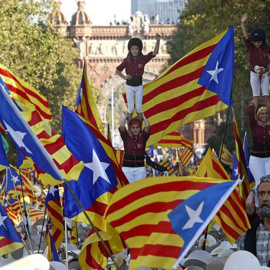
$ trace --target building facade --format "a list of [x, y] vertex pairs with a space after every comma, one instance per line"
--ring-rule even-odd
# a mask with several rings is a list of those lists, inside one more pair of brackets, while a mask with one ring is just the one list
[[[61, 2], [58, 2], [60, 8], [52, 14], [52, 18], [60, 35], [72, 39], [79, 52], [79, 57], [76, 61], [79, 67], [83, 66], [84, 60], [88, 69], [88, 74], [91, 84], [100, 90], [102, 94], [102, 98], [97, 105], [103, 122], [106, 124], [107, 107], [111, 104], [112, 90], [116, 92], [124, 88], [125, 81], [115, 74], [115, 69], [123, 60], [127, 55], [128, 51], [127, 46], [129, 40], [133, 37], [137, 37], [141, 39], [143, 43], [143, 54], [153, 50], [156, 42], [155, 37], [156, 33], [161, 34], [162, 38], [161, 40], [159, 54], [146, 65], [144, 76], [144, 81], [150, 81], [157, 77], [166, 64], [169, 57], [167, 50], [167, 42], [172, 36], [177, 29], [177, 25], [173, 24], [151, 24], [148, 17], [143, 15], [142, 12], [137, 11], [125, 25], [93, 26], [89, 17], [84, 8], [85, 1], [78, 0], [78, 10], [74, 13], [70, 25], [67, 21], [60, 9]], [[198, 126], [201, 131], [196, 133], [196, 142], [200, 145], [204, 145], [204, 124], [202, 123]], [[188, 136], [191, 140], [195, 133], [185, 132]], [[190, 130], [194, 129], [191, 125]]]

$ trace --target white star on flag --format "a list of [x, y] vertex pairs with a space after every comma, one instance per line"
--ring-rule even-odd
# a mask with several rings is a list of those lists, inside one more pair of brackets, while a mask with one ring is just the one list
[[234, 169], [235, 175], [239, 175], [238, 170], [238, 168], [236, 168]]
[[11, 134], [11, 136], [15, 141], [20, 148], [23, 147], [24, 147], [26, 151], [30, 154], [32, 154], [32, 152], [27, 148], [23, 142], [23, 139], [25, 136], [27, 134], [19, 131], [12, 130], [14, 129], [11, 127], [4, 121], [5, 126], [7, 127], [6, 131]]
[[188, 205], [185, 205], [186, 210], [189, 217], [189, 219], [182, 229], [189, 229], [193, 227], [196, 222], [199, 223], [203, 223], [203, 221], [200, 217], [200, 215], [202, 211], [204, 203], [204, 201], [203, 201], [196, 210], [191, 209]]
[[110, 180], [109, 180], [107, 175], [105, 171], [108, 168], [109, 164], [110, 163], [101, 162], [98, 157], [94, 149], [93, 150], [93, 161], [90, 163], [86, 163], [85, 166], [86, 167], [91, 170], [93, 171], [93, 185], [97, 181], [99, 177], [103, 178], [104, 180], [110, 184], [111, 184]]
[[57, 192], [57, 190], [54, 186], [50, 186], [49, 193], [53, 195], [51, 196], [56, 196], [54, 194], [56, 190]]
[[213, 80], [218, 84], [219, 83], [218, 78], [218, 76], [217, 75], [225, 69], [223, 68], [218, 68], [219, 62], [217, 61], [216, 65], [215, 70], [210, 70], [206, 72], [209, 73], [211, 76], [210, 81]]
[[0, 212], [0, 229], [2, 225], [7, 231], [7, 229], [5, 225], [4, 222], [7, 217], [8, 216], [2, 216]]
[[18, 176], [16, 176], [12, 175], [11, 178], [11, 180], [14, 184], [15, 186], [17, 182], [21, 182], [20, 181], [18, 178]]

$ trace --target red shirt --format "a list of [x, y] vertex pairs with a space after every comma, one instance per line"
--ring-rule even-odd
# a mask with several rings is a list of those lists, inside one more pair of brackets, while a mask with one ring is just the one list
[[138, 165], [138, 167], [143, 166], [144, 166], [144, 162], [143, 164], [144, 159], [146, 144], [147, 141], [150, 135], [150, 133], [146, 133], [144, 129], [138, 138], [135, 138], [131, 137], [126, 129], [123, 132], [119, 127], [119, 131], [124, 144], [124, 149], [125, 153], [124, 162], [125, 164], [125, 158], [128, 162], [135, 163], [136, 163], [136, 160], [141, 162]]
[[264, 127], [260, 126], [257, 122], [254, 115], [254, 105], [251, 101], [249, 104], [248, 110], [249, 124], [251, 130], [253, 141], [252, 149], [250, 154], [254, 156], [261, 157], [270, 157], [270, 124], [268, 124]]
[[127, 84], [130, 85], [135, 86], [142, 85], [142, 76], [144, 72], [144, 68], [147, 63], [153, 58], [155, 57], [153, 54], [153, 52], [151, 52], [146, 55], [142, 55], [135, 59], [136, 58], [132, 57], [129, 62], [127, 58], [126, 57], [123, 61], [116, 69], [120, 71], [122, 71], [125, 69], [127, 75], [131, 75], [132, 77], [132, 79], [131, 80], [127, 80]]
[[261, 67], [267, 68], [267, 67], [270, 62], [270, 46], [265, 46], [261, 48], [256, 48], [252, 43], [250, 39], [245, 39], [244, 37], [245, 44], [247, 49], [249, 53], [250, 61], [250, 70], [254, 72], [254, 67], [257, 65]]

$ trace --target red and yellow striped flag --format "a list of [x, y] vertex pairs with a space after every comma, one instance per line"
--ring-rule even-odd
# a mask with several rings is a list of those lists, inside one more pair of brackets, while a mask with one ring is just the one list
[[82, 77], [80, 86], [78, 92], [78, 96], [77, 96], [75, 112], [81, 116], [86, 119], [104, 136], [104, 128], [96, 105], [96, 101], [94, 99], [91, 91], [91, 87], [88, 79], [87, 70], [87, 66], [85, 62], [84, 65]]
[[[244, 203], [243, 202], [237, 191], [238, 187], [226, 201], [217, 214], [213, 219], [213, 221], [219, 224], [230, 243], [234, 243], [250, 226], [248, 219], [246, 215]], [[231, 179], [212, 151], [209, 148], [197, 171], [195, 175], [199, 177], [209, 177], [217, 179], [223, 179], [227, 180]]]
[[248, 177], [246, 163], [245, 155], [243, 149], [243, 144], [240, 135], [233, 107], [230, 109], [232, 110], [233, 126], [235, 140], [236, 154], [238, 166], [238, 170], [239, 178], [244, 180], [243, 181], [240, 185], [241, 188], [242, 186], [241, 192], [241, 196], [245, 202], [248, 196], [251, 189], [250, 182], [249, 178]]
[[184, 241], [172, 228], [168, 215], [176, 206], [193, 195], [206, 188], [227, 180], [219, 180], [211, 178], [185, 177], [160, 177], [156, 178], [146, 178], [126, 186], [116, 192], [113, 197], [106, 212], [106, 217], [111, 226], [118, 232], [130, 251], [131, 257], [129, 269], [135, 269], [142, 266], [147, 267], [172, 269], [177, 260], [182, 248]]
[[180, 154], [178, 151], [179, 159], [185, 168], [188, 165], [193, 155], [193, 149], [187, 148], [185, 148]]
[[169, 176], [176, 175], [178, 175], [178, 171], [168, 159], [165, 159], [159, 163], [162, 166], [166, 167], [167, 171]]
[[[224, 37], [229, 40], [230, 46], [224, 46], [219, 52], [219, 56], [228, 52], [231, 58], [234, 50], [233, 45], [233, 30], [230, 28], [217, 36], [201, 45], [186, 55], [158, 76], [155, 80], [144, 85], [143, 108], [144, 113], [151, 125], [151, 136], [147, 142], [147, 146], [156, 144], [159, 141], [167, 134], [176, 130], [181, 126], [212, 115], [229, 107], [222, 99], [217, 91], [210, 91], [204, 86], [198, 83], [209, 60], [213, 56], [212, 52], [221, 44], [225, 41]], [[233, 60], [227, 56], [227, 61], [230, 61], [230, 71], [233, 70]], [[226, 93], [230, 97], [231, 85], [226, 87]], [[232, 76], [231, 72], [227, 77], [228, 86]]]
[[[48, 215], [51, 221], [52, 225], [51, 224], [52, 237], [56, 250], [58, 250], [64, 238], [64, 225], [63, 212], [63, 208], [61, 204], [58, 186], [50, 186], [47, 196], [46, 200], [46, 204], [48, 211]], [[50, 249], [49, 248], [48, 256], [48, 260], [51, 261], [53, 255], [50, 251]]]
[[18, 77], [13, 74], [10, 70], [1, 64], [0, 65], [0, 75], [7, 87], [10, 92], [10, 94], [11, 98], [22, 103], [27, 106], [27, 105], [32, 104], [34, 105], [35, 109], [43, 118], [47, 120], [51, 120], [52, 116], [51, 112], [50, 111], [48, 102], [46, 98], [30, 85]]
[[156, 145], [169, 148], [169, 147], [173, 147], [178, 148], [183, 147], [192, 148], [194, 142], [191, 140], [186, 139], [184, 136], [177, 131], [174, 131], [164, 136], [160, 141], [155, 144]]
[[229, 166], [232, 170], [233, 164], [233, 156], [228, 149], [225, 144], [223, 144], [220, 149], [221, 153], [221, 158], [220, 158], [222, 163]]

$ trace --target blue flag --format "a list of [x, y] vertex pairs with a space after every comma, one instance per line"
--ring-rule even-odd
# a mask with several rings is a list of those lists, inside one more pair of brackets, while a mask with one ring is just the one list
[[28, 124], [24, 119], [19, 110], [15, 104], [10, 98], [7, 92], [6, 87], [3, 81], [0, 76], [0, 121], [2, 125], [8, 134], [17, 146], [19, 148], [28, 156], [31, 157], [34, 162], [39, 169], [51, 175], [54, 179], [59, 180], [64, 179], [60, 172], [43, 146], [39, 140], [33, 132]]
[[212, 53], [210, 57], [198, 82], [198, 84], [205, 86], [209, 90], [215, 93], [219, 96], [220, 100], [230, 107], [231, 103], [231, 94], [233, 77], [234, 67], [234, 31], [232, 25], [227, 32], [217, 44]]
[[[62, 113], [63, 118], [62, 125], [63, 134], [65, 142], [68, 148], [78, 160], [81, 160], [86, 164], [78, 180], [76, 181], [69, 181], [69, 185], [79, 199], [85, 210], [94, 203], [98, 197], [116, 187], [118, 183], [113, 167], [108, 156], [100, 143], [93, 133], [77, 114], [63, 106]], [[64, 216], [71, 218], [82, 212], [75, 200], [71, 195], [69, 190], [65, 186], [65, 190], [64, 197], [65, 195]]]
[[6, 154], [3, 143], [2, 135], [0, 133], [0, 165], [7, 166], [9, 166], [9, 162], [7, 157]]
[[14, 168], [10, 167], [9, 166], [6, 170], [6, 174], [3, 183], [4, 186], [5, 184], [6, 193], [7, 193], [11, 190], [15, 190], [15, 188], [23, 183], [23, 182], [20, 176]]
[[[3, 237], [9, 240], [9, 243], [14, 242], [22, 243], [21, 239], [18, 234], [12, 222], [8, 216], [2, 205], [0, 203], [0, 237]], [[5, 247], [5, 241], [4, 242], [3, 241]], [[8, 245], [8, 241], [6, 241], [7, 243]], [[4, 247], [0, 247], [3, 248], [5, 248]]]
[[239, 181], [234, 182], [232, 181], [226, 181], [226, 182], [214, 185], [207, 188], [197, 193], [181, 203], [168, 214], [173, 229], [180, 235], [184, 242], [182, 249], [177, 262], [176, 267], [183, 257], [184, 257], [207, 226], [239, 183]]

